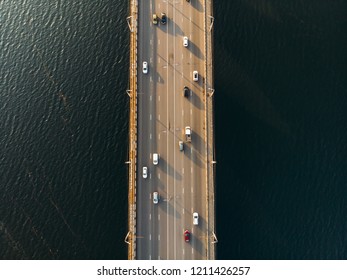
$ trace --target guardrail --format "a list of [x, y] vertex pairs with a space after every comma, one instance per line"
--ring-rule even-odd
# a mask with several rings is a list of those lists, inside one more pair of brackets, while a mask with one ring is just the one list
[[132, 260], [136, 259], [136, 174], [137, 142], [137, 34], [138, 12], [138, 0], [130, 0], [130, 15], [127, 19], [130, 31], [130, 64], [129, 73], [130, 77], [129, 82], [129, 89], [127, 92], [130, 98], [129, 130], [129, 161], [127, 162], [129, 165], [128, 208], [128, 225], [129, 231], [124, 241], [128, 244], [128, 259]]
[[216, 248], [217, 239], [215, 231], [215, 162], [216, 164], [215, 155], [214, 132], [213, 103], [213, 96], [214, 92], [213, 83], [213, 35], [212, 31], [214, 21], [213, 12], [213, 0], [204, 0], [205, 12], [204, 16], [205, 42], [205, 82], [204, 86], [205, 96], [205, 133], [207, 157], [206, 168], [206, 183], [207, 211], [207, 243], [207, 259], [213, 260], [216, 256]]

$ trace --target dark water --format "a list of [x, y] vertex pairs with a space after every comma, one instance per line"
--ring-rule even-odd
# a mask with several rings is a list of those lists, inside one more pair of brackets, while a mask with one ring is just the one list
[[127, 156], [127, 147], [128, 98], [126, 93], [128, 76], [128, 32], [125, 17], [128, 8], [127, 4], [109, 0], [97, 1], [63, 1], [30, 0], [26, 1], [1, 1], [1, 56], [0, 145], [1, 149], [0, 242], [1, 257], [5, 259], [115, 259], [127, 258], [124, 240], [127, 231], [127, 169], [125, 163]]
[[[310, 0], [277, 1], [272, 0], [219, 0], [215, 7], [215, 100], [217, 163], [217, 213], [218, 259], [347, 259], [347, 153], [346, 16], [346, 1]], [[128, 87], [128, 29], [125, 19], [128, 14], [128, 1], [66, 1], [23, 0], [19, 1], [1, 1], [0, 6], [0, 80], [0, 258], [5, 259], [126, 259], [127, 248], [123, 241], [127, 231], [127, 168], [128, 98], [125, 92]]]
[[277, 1], [240, 0], [236, 1], [223, 1], [222, 5], [215, 5], [215, 16], [224, 15], [217, 18], [215, 27], [216, 139], [218, 168], [217, 185], [218, 190], [217, 213], [218, 236], [220, 240], [218, 254], [221, 259], [347, 259], [347, 132], [346, 13], [347, 1], [309, 0]]

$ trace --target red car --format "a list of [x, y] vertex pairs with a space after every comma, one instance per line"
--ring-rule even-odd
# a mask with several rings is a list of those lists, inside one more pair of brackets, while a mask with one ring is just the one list
[[187, 230], [185, 230], [184, 233], [184, 238], [185, 242], [189, 242], [190, 240], [190, 232]]

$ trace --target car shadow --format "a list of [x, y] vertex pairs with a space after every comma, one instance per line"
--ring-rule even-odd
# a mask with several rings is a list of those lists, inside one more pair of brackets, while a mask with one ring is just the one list
[[182, 205], [181, 203], [182, 199], [182, 197], [180, 196], [172, 197], [174, 196], [168, 196], [167, 193], [163, 192], [159, 195], [161, 196], [160, 199], [161, 199], [158, 205], [167, 215], [170, 215], [175, 217], [175, 219], [181, 219], [182, 217], [179, 211], [175, 209], [181, 209]]
[[188, 48], [192, 53], [194, 55], [198, 58], [202, 60], [206, 59], [205, 58], [204, 54], [203, 53], [200, 49], [201, 48], [198, 48], [196, 44], [195, 44], [191, 41], [189, 39], [189, 44]]
[[[194, 147], [200, 147], [205, 144], [205, 142], [202, 137], [195, 132], [194, 133], [194, 128], [192, 128], [192, 138], [191, 143], [185, 143], [185, 155], [199, 167], [201, 168], [205, 168], [205, 155], [200, 153], [200, 151]], [[192, 150], [193, 148], [193, 154], [192, 152], [191, 148]]]
[[168, 163], [164, 158], [160, 157], [159, 162], [157, 166], [157, 168], [158, 168], [168, 176], [171, 177], [173, 177], [175, 180], [180, 181], [182, 180], [182, 175], [174, 169], [172, 165], [168, 164]]
[[200, 94], [196, 92], [192, 89], [190, 91], [190, 97], [188, 98], [191, 103], [198, 109], [203, 110], [205, 108], [204, 103], [202, 99], [203, 97], [200, 95], [204, 95], [204, 92], [203, 92]]
[[200, 12], [203, 12], [203, 6], [200, 2], [199, 0], [190, 0], [190, 5], [194, 8]]

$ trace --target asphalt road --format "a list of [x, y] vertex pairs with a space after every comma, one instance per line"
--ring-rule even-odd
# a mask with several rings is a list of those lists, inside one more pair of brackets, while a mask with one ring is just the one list
[[[204, 126], [205, 106], [203, 96], [204, 61], [205, 57], [204, 51], [203, 8], [202, 0], [193, 0], [189, 3], [184, 0], [139, 0], [138, 45], [138, 146], [137, 169], [137, 192], [136, 196], [137, 210], [136, 259], [206, 259], [206, 242], [207, 236], [206, 213], [206, 157], [204, 133]], [[179, 141], [185, 141], [184, 126], [190, 126], [192, 130], [192, 143], [184, 143], [184, 151], [179, 150]], [[152, 14], [156, 13], [159, 17], [162, 12], [166, 13], [168, 19], [166, 24], [153, 25], [152, 20]], [[193, 225], [192, 212], [199, 212], [199, 225]], [[153, 191], [159, 192], [160, 198], [158, 205], [153, 203]], [[183, 233], [187, 228], [191, 233], [190, 242], [185, 242]], [[191, 96], [187, 98], [182, 95], [184, 86], [189, 86]], [[194, 70], [199, 71], [199, 82], [194, 82], [191, 75]], [[148, 62], [148, 73], [144, 74], [141, 69], [143, 60]], [[158, 153], [160, 157], [158, 165], [153, 165], [153, 153]], [[142, 172], [143, 165], [148, 167], [148, 177], [143, 179]], [[189, 47], [183, 47], [183, 36], [189, 36]]]

